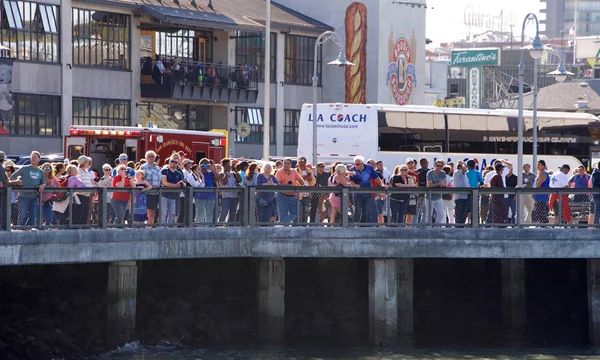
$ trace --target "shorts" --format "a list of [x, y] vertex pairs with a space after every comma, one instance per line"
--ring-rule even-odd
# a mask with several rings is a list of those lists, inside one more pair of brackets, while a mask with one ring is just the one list
[[147, 214], [134, 214], [134, 221], [139, 222], [143, 222], [148, 220]]
[[383, 214], [383, 209], [385, 202], [386, 201], [378, 198], [376, 199], [377, 213], [378, 215]]
[[146, 208], [149, 210], [157, 210], [159, 205], [159, 195], [157, 194], [146, 194]]
[[590, 207], [589, 211], [591, 214], [595, 214], [595, 201], [593, 197], [590, 201]]
[[407, 211], [406, 214], [409, 215], [416, 215], [417, 211], [417, 197], [412, 195], [409, 198], [409, 203], [407, 207]]

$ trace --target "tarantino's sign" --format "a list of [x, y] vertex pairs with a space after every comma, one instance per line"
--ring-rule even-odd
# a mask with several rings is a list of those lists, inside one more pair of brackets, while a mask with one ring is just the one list
[[500, 48], [489, 48], [487, 49], [457, 49], [452, 51], [452, 66], [473, 67], [487, 65], [500, 65]]

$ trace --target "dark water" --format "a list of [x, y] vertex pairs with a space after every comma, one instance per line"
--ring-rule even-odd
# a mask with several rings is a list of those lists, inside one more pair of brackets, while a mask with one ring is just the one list
[[289, 345], [244, 345], [198, 348], [189, 347], [173, 344], [165, 344], [161, 346], [149, 347], [142, 346], [138, 343], [132, 343], [98, 358], [108, 360], [290, 360], [445, 360], [595, 360], [600, 359], [600, 349], [576, 346], [561, 346], [521, 347], [516, 344], [512, 346], [483, 348], [477, 347], [450, 346], [419, 348], [409, 345], [403, 346], [379, 348], [362, 346], [334, 345], [330, 346], [310, 344], [287, 346]]

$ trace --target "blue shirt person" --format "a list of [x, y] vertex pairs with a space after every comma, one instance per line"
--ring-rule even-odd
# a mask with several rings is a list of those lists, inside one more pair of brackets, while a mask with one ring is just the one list
[[475, 165], [476, 165], [474, 160], [471, 160], [467, 161], [467, 166], [468, 170], [465, 174], [468, 180], [470, 188], [477, 188], [484, 183], [484, 179], [479, 171], [475, 170]]
[[[358, 155], [354, 160], [354, 166], [349, 170], [353, 173], [350, 178], [350, 185], [356, 188], [367, 187], [372, 187], [372, 180], [374, 180], [379, 187], [384, 186], [376, 171], [369, 165], [364, 163], [364, 158]], [[375, 200], [371, 193], [355, 193], [353, 197], [355, 208], [354, 222], [369, 223], [377, 223], [378, 210]]]

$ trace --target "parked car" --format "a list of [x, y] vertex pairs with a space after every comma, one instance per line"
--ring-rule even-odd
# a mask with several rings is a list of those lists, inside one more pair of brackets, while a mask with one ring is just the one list
[[[64, 159], [63, 154], [42, 154], [40, 162], [40, 165], [47, 162], [51, 163], [54, 162], [63, 162]], [[19, 167], [31, 164], [30, 157], [30, 156], [22, 156], [15, 164]]]

